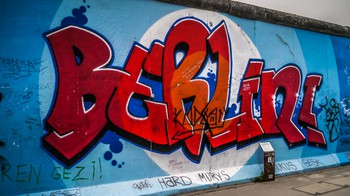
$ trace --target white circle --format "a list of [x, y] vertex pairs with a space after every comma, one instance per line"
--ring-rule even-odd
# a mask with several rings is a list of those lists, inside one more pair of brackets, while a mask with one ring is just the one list
[[[241, 79], [245, 70], [249, 59], [252, 58], [257, 59], [261, 58], [257, 49], [250, 39], [238, 25], [230, 19], [221, 14], [215, 12], [196, 9], [183, 9], [169, 14], [161, 18], [148, 29], [140, 40], [140, 44], [149, 48], [151, 44], [154, 40], [159, 40], [164, 41], [166, 35], [174, 23], [178, 20], [185, 17], [194, 17], [204, 22], [211, 30], [223, 20], [225, 21], [231, 42], [232, 66], [230, 96], [229, 105], [235, 103], [239, 106], [237, 103], [237, 97]], [[212, 156], [209, 153], [205, 148], [200, 163], [194, 163], [187, 158], [180, 148], [179, 149], [169, 154], [160, 154], [146, 151], [146, 153], [158, 166], [171, 175], [189, 173], [196, 171], [208, 171], [224, 169], [228, 175], [233, 176], [243, 166], [244, 166], [256, 151], [258, 147], [257, 142], [244, 148], [237, 150], [235, 146], [225, 151]]]

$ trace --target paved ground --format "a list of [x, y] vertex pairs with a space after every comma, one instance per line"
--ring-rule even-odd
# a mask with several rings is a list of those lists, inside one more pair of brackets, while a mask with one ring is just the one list
[[263, 195], [276, 196], [301, 196], [305, 195], [340, 196], [350, 196], [350, 165], [344, 166], [317, 171], [294, 175], [281, 177], [277, 176], [275, 181], [258, 183], [249, 183], [218, 188], [183, 194], [180, 195], [185, 196], [195, 196], [199, 195], [210, 196], [225, 196], [229, 195], [238, 196], [248, 196], [252, 195], [257, 196]]

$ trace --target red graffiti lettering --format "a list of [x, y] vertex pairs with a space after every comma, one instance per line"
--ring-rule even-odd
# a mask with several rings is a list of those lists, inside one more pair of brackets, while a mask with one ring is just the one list
[[[196, 18], [185, 18], [176, 22], [170, 29], [163, 43], [155, 40], [148, 49], [139, 44], [134, 44], [122, 70], [110, 67], [113, 55], [107, 41], [97, 34], [81, 27], [69, 26], [48, 34], [47, 38], [57, 67], [57, 88], [53, 106], [46, 120], [47, 135], [43, 139], [43, 146], [67, 166], [74, 164], [92, 148], [108, 129], [153, 151], [169, 152], [181, 146], [193, 162], [199, 162], [205, 145], [208, 145], [211, 155], [237, 144], [241, 146], [267, 135], [283, 135], [290, 146], [302, 144], [307, 140], [310, 145], [327, 147], [323, 134], [317, 127], [317, 120], [312, 111], [316, 88], [320, 86], [322, 77], [315, 75], [308, 76], [305, 83], [303, 104], [298, 119], [300, 124], [307, 128], [307, 136], [300, 131], [293, 120], [301, 82], [301, 73], [295, 65], [288, 65], [277, 72], [271, 71], [263, 71], [265, 61], [257, 59], [249, 61], [239, 89], [238, 99], [240, 102], [239, 113], [232, 117], [227, 117], [229, 106], [232, 68], [231, 48], [228, 30], [224, 21], [211, 29]], [[211, 81], [198, 77], [209, 60], [216, 65], [215, 79]], [[161, 86], [161, 92], [155, 91], [152, 86], [141, 82], [142, 77], [158, 82]], [[283, 95], [282, 110], [277, 114], [275, 103], [276, 97], [281, 91]], [[259, 120], [253, 109], [259, 100], [261, 116]], [[154, 99], [155, 93], [162, 98]], [[134, 111], [145, 111], [142, 115]]]
[[[211, 152], [213, 153], [220, 149], [233, 144], [236, 143], [237, 137], [237, 125], [240, 118], [236, 117], [229, 119], [225, 119], [224, 114], [228, 105], [229, 87], [231, 63], [230, 48], [229, 44], [227, 28], [225, 23], [221, 23], [213, 32], [208, 38], [208, 41], [210, 45], [211, 56], [217, 61], [218, 65], [217, 81], [216, 83], [214, 96], [208, 104], [206, 109], [211, 112], [210, 114], [214, 114], [215, 121], [211, 120], [210, 115], [208, 115], [207, 122], [205, 122], [209, 125], [205, 128], [207, 137], [211, 146]], [[221, 115], [216, 115], [218, 113]]]
[[[69, 26], [47, 35], [48, 40], [54, 56], [57, 67], [57, 82], [56, 98], [52, 110], [47, 119], [47, 124], [46, 128], [51, 131], [44, 139], [44, 146], [55, 154], [55, 156], [68, 165], [72, 164], [91, 148], [99, 139], [104, 133], [104, 128], [107, 123], [107, 119], [104, 114], [109, 100], [116, 85], [115, 77], [117, 76], [117, 71], [106, 68], [110, 62], [112, 55], [111, 48], [103, 38], [88, 30], [73, 26]], [[86, 109], [83, 102], [91, 102], [92, 106]]]
[[288, 65], [276, 73], [273, 78], [274, 83], [276, 88], [283, 90], [285, 97], [281, 112], [277, 120], [277, 125], [281, 131], [290, 146], [296, 145], [305, 142], [305, 137], [296, 126], [293, 121], [292, 118], [294, 114], [294, 110], [297, 102], [299, 90], [301, 82], [301, 75], [299, 69], [292, 65]]
[[[163, 69], [163, 85], [164, 101], [167, 105], [169, 118], [167, 122], [168, 128], [168, 137], [169, 145], [172, 145], [182, 140], [185, 140], [186, 146], [191, 153], [192, 154], [198, 154], [201, 140], [202, 142], [203, 130], [203, 119], [200, 115], [209, 101], [208, 92], [209, 85], [203, 80], [194, 79], [195, 75], [198, 73], [202, 66], [206, 57], [206, 40], [209, 34], [208, 29], [199, 21], [191, 19], [186, 19], [177, 22], [168, 34], [165, 44], [164, 54]], [[184, 106], [187, 102], [191, 104], [192, 112], [189, 114], [198, 115], [190, 119], [186, 114]], [[175, 58], [178, 52], [183, 52], [183, 58], [177, 63]]]
[[299, 116], [299, 121], [302, 124], [306, 125], [307, 129], [308, 137], [308, 142], [310, 145], [321, 146], [325, 147], [326, 145], [326, 141], [324, 136], [322, 132], [317, 129], [317, 122], [315, 114], [312, 112], [312, 108], [317, 87], [319, 87], [322, 79], [322, 77], [317, 75], [309, 75], [306, 80], [304, 86], [305, 84], [305, 91], [302, 108], [301, 108]]
[[[117, 83], [117, 87], [110, 101], [107, 111], [107, 116], [112, 124], [124, 130], [128, 130], [128, 132], [145, 140], [146, 141], [151, 141], [161, 145], [167, 144], [165, 123], [166, 117], [166, 110], [164, 104], [160, 104], [149, 100], [151, 96], [151, 90], [149, 87], [138, 82], [139, 76], [140, 78], [143, 63], [147, 55], [147, 51], [137, 45], [135, 45], [130, 53], [130, 56], [126, 64], [125, 69], [126, 72], [120, 77], [116, 79]], [[132, 98], [136, 99], [140, 99], [144, 104], [148, 112], [148, 117], [136, 117], [129, 112], [130, 102]]]
[[273, 81], [273, 77], [276, 73], [273, 71], [263, 71], [262, 75], [261, 84], [261, 112], [262, 116], [260, 122], [263, 129], [267, 135], [276, 135], [281, 133], [279, 129], [276, 124], [277, 118], [278, 118], [276, 113], [275, 104], [276, 90], [277, 90]]
[[263, 131], [261, 126], [258, 121], [258, 120], [253, 117], [253, 96], [258, 94], [260, 82], [260, 77], [263, 65], [263, 61], [249, 61], [247, 68], [246, 73], [243, 80], [241, 84], [240, 92], [241, 100], [241, 122], [238, 126], [238, 136], [237, 140], [238, 144], [247, 142], [251, 141], [257, 137], [263, 135]]

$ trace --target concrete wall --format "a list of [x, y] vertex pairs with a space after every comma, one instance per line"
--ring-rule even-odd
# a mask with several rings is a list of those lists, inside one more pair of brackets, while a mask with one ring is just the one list
[[1, 166], [0, 195], [27, 194], [50, 195], [112, 195], [169, 194], [248, 181], [260, 175], [263, 167], [260, 161], [259, 142], [270, 142], [276, 153], [276, 175], [282, 175], [350, 163], [350, 38], [343, 37], [237, 17], [223, 13], [185, 7], [157, 1], [25, 1], [21, 2], [11, 1], [1, 2], [0, 61], [0, 162]]

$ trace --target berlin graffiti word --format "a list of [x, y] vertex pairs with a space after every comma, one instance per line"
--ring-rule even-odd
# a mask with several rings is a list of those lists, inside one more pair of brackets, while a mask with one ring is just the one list
[[[321, 86], [322, 76], [314, 74], [306, 76], [303, 88], [304, 96], [298, 119], [292, 120], [302, 81], [300, 69], [295, 64], [288, 64], [276, 72], [272, 70], [262, 71], [265, 63], [262, 59], [249, 59], [237, 96], [240, 102], [240, 112], [234, 116], [229, 116], [230, 82], [232, 65], [229, 33], [224, 20], [215, 27], [210, 28], [197, 18], [187, 17], [177, 21], [170, 29], [164, 41], [155, 40], [149, 49], [137, 43], [133, 44], [123, 70], [110, 67], [114, 56], [107, 40], [91, 30], [75, 26], [67, 26], [46, 35], [57, 69], [57, 87], [51, 109], [45, 121], [47, 134], [43, 139], [43, 146], [65, 165], [69, 167], [86, 154], [100, 139], [105, 133], [107, 129], [152, 151], [170, 153], [181, 146], [191, 161], [199, 163], [206, 144], [212, 155], [236, 145], [242, 147], [265, 136], [279, 135], [284, 137], [289, 146], [307, 144], [319, 147], [327, 147], [323, 133], [318, 129], [317, 120], [312, 110], [315, 92]], [[216, 78], [210, 82], [197, 76], [209, 60], [216, 63]], [[284, 88], [284, 101], [278, 116], [274, 105], [276, 92]], [[255, 118], [252, 105], [260, 92], [261, 119]], [[300, 123], [307, 130], [302, 132], [295, 124]], [[152, 84], [145, 84], [146, 79]]]
[[215, 172], [211, 171], [198, 173], [199, 179], [203, 182], [218, 182], [230, 180], [230, 176], [223, 170], [219, 172]]
[[276, 171], [282, 172], [287, 171], [287, 172], [290, 171], [296, 171], [298, 169], [296, 165], [292, 162], [288, 161], [289, 162], [277, 162], [275, 163], [275, 167]]
[[171, 188], [181, 186], [188, 186], [192, 184], [192, 181], [189, 177], [185, 176], [172, 176], [168, 177], [158, 178], [158, 181], [162, 188], [163, 189]]
[[302, 161], [301, 161], [303, 165], [310, 168], [311, 167], [318, 167], [325, 166], [320, 160], [311, 158], [305, 158], [307, 159], [302, 159]]
[[18, 79], [20, 78], [29, 76], [42, 70], [46, 68], [47, 67], [40, 67], [43, 60], [39, 59], [26, 60], [9, 57], [0, 57], [0, 70], [4, 78], [11, 78]]
[[41, 179], [48, 179], [48, 177], [53, 180], [78, 181], [90, 181], [97, 180], [102, 178], [102, 167], [100, 159], [97, 161], [92, 161], [90, 165], [78, 165], [70, 169], [67, 169], [64, 167], [57, 166], [47, 170], [49, 172], [43, 172], [43, 165], [21, 164], [14, 166], [10, 164], [0, 164], [3, 169], [1, 172], [1, 177], [0, 182], [5, 182], [28, 183], [32, 183], [38, 185], [41, 181]]
[[334, 98], [328, 100], [328, 97], [325, 97], [323, 103], [320, 103], [320, 105], [326, 112], [326, 117], [325, 121], [326, 123], [326, 127], [329, 132], [329, 138], [330, 142], [333, 142], [337, 140], [339, 136], [338, 131], [340, 124], [340, 112], [339, 105]]
[[141, 190], [151, 188], [153, 187], [151, 183], [147, 180], [143, 180], [143, 181], [136, 183], [134, 183], [132, 187], [135, 189]]

